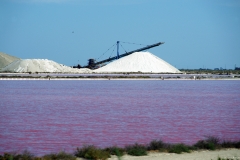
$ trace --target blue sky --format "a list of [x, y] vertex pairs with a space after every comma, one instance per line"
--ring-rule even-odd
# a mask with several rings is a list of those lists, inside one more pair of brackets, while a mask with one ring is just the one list
[[[150, 52], [168, 62], [179, 69], [184, 68], [217, 68], [221, 67], [229, 69], [233, 69], [235, 65], [240, 68], [240, 0], [0, 0], [0, 51], [23, 59], [34, 58], [49, 59], [69, 66], [79, 64], [86, 65], [89, 58], [96, 59], [103, 55], [99, 60], [107, 58], [116, 54], [116, 49], [112, 54], [112, 48], [109, 52], [105, 53], [116, 41], [129, 42], [141, 44], [153, 44], [159, 42], [166, 42], [164, 44], [149, 50]], [[129, 51], [143, 47], [139, 45], [135, 45], [119, 42], [124, 48], [120, 47], [120, 54], [126, 52], [122, 49]]]

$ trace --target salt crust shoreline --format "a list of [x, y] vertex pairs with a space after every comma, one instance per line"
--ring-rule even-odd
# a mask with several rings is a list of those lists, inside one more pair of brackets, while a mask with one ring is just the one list
[[[72, 80], [148, 80], [153, 81], [151, 80], [156, 81], [162, 81], [162, 79], [156, 78], [49, 78], [51, 79], [43, 78], [0, 78], [0, 80], [43, 80], [47, 81], [52, 80], [67, 80], [65, 81]], [[240, 78], [231, 79], [227, 79], [221, 78], [223, 79], [199, 79], [202, 81], [207, 81], [207, 80], [211, 81], [228, 80], [235, 81], [240, 80]], [[200, 80], [188, 79], [178, 79], [173, 78], [169, 79], [163, 79], [166, 81], [170, 81], [174, 80], [181, 81], [198, 81]]]
[[[209, 150], [194, 151], [190, 153], [174, 154], [176, 153], [167, 153], [151, 152], [146, 156], [138, 156], [140, 157], [135, 156], [125, 155], [121, 157], [121, 160], [216, 160], [220, 157], [221, 158], [226, 158], [224, 159], [230, 158], [234, 160], [240, 159], [240, 149], [220, 149], [222, 150], [208, 151]], [[112, 157], [107, 160], [118, 160], [118, 157], [114, 156], [112, 156]], [[77, 160], [85, 160], [82, 158], [77, 158]]]

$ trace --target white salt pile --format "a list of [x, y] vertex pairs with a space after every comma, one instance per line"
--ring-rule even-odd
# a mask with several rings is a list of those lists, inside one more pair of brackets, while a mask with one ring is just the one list
[[11, 63], [16, 60], [19, 60], [19, 58], [13, 56], [0, 52], [0, 69], [3, 68]]
[[93, 72], [91, 70], [86, 68], [82, 69], [73, 68], [59, 64], [53, 61], [46, 59], [21, 59], [13, 62], [7, 66], [1, 69], [3, 70], [0, 71], [5, 72], [18, 72], [22, 73], [27, 72], [53, 72], [70, 73], [89, 73]]
[[105, 66], [98, 69], [94, 70], [94, 72], [100, 73], [104, 73], [123, 72], [133, 72], [152, 73], [181, 73], [180, 71], [168, 63], [156, 56], [149, 52], [135, 52], [135, 53], [119, 59], [110, 63]]

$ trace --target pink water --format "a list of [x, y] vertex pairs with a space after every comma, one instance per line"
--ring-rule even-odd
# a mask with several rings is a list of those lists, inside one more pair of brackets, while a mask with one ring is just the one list
[[140, 143], [147, 143], [154, 139], [160, 139], [166, 142], [180, 143], [181, 142], [191, 144], [209, 135], [228, 140], [240, 140], [240, 81], [134, 81], [88, 81], [33, 81], [0, 81], [0, 153], [14, 151], [19, 151], [28, 150], [33, 153], [38, 155], [61, 151], [73, 152], [76, 148], [85, 144], [89, 144], [104, 147], [116, 145], [123, 146], [137, 142]]

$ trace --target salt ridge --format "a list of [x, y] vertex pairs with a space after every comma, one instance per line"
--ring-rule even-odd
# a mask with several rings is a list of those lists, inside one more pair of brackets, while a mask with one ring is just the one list
[[10, 64], [1, 70], [1, 71], [6, 72], [16, 72], [20, 73], [29, 72], [57, 72], [74, 73], [91, 73], [91, 70], [86, 68], [80, 69], [73, 68], [66, 66], [62, 65], [64, 64], [59, 64], [51, 60], [45, 59], [22, 59], [15, 61]]
[[119, 59], [110, 63], [105, 66], [98, 69], [94, 70], [94, 72], [100, 73], [104, 73], [123, 72], [133, 72], [152, 73], [181, 73], [180, 71], [165, 61], [156, 56], [149, 52], [135, 52], [135, 53]]
[[3, 68], [11, 63], [16, 60], [21, 59], [4, 53], [0, 52], [0, 69]]

